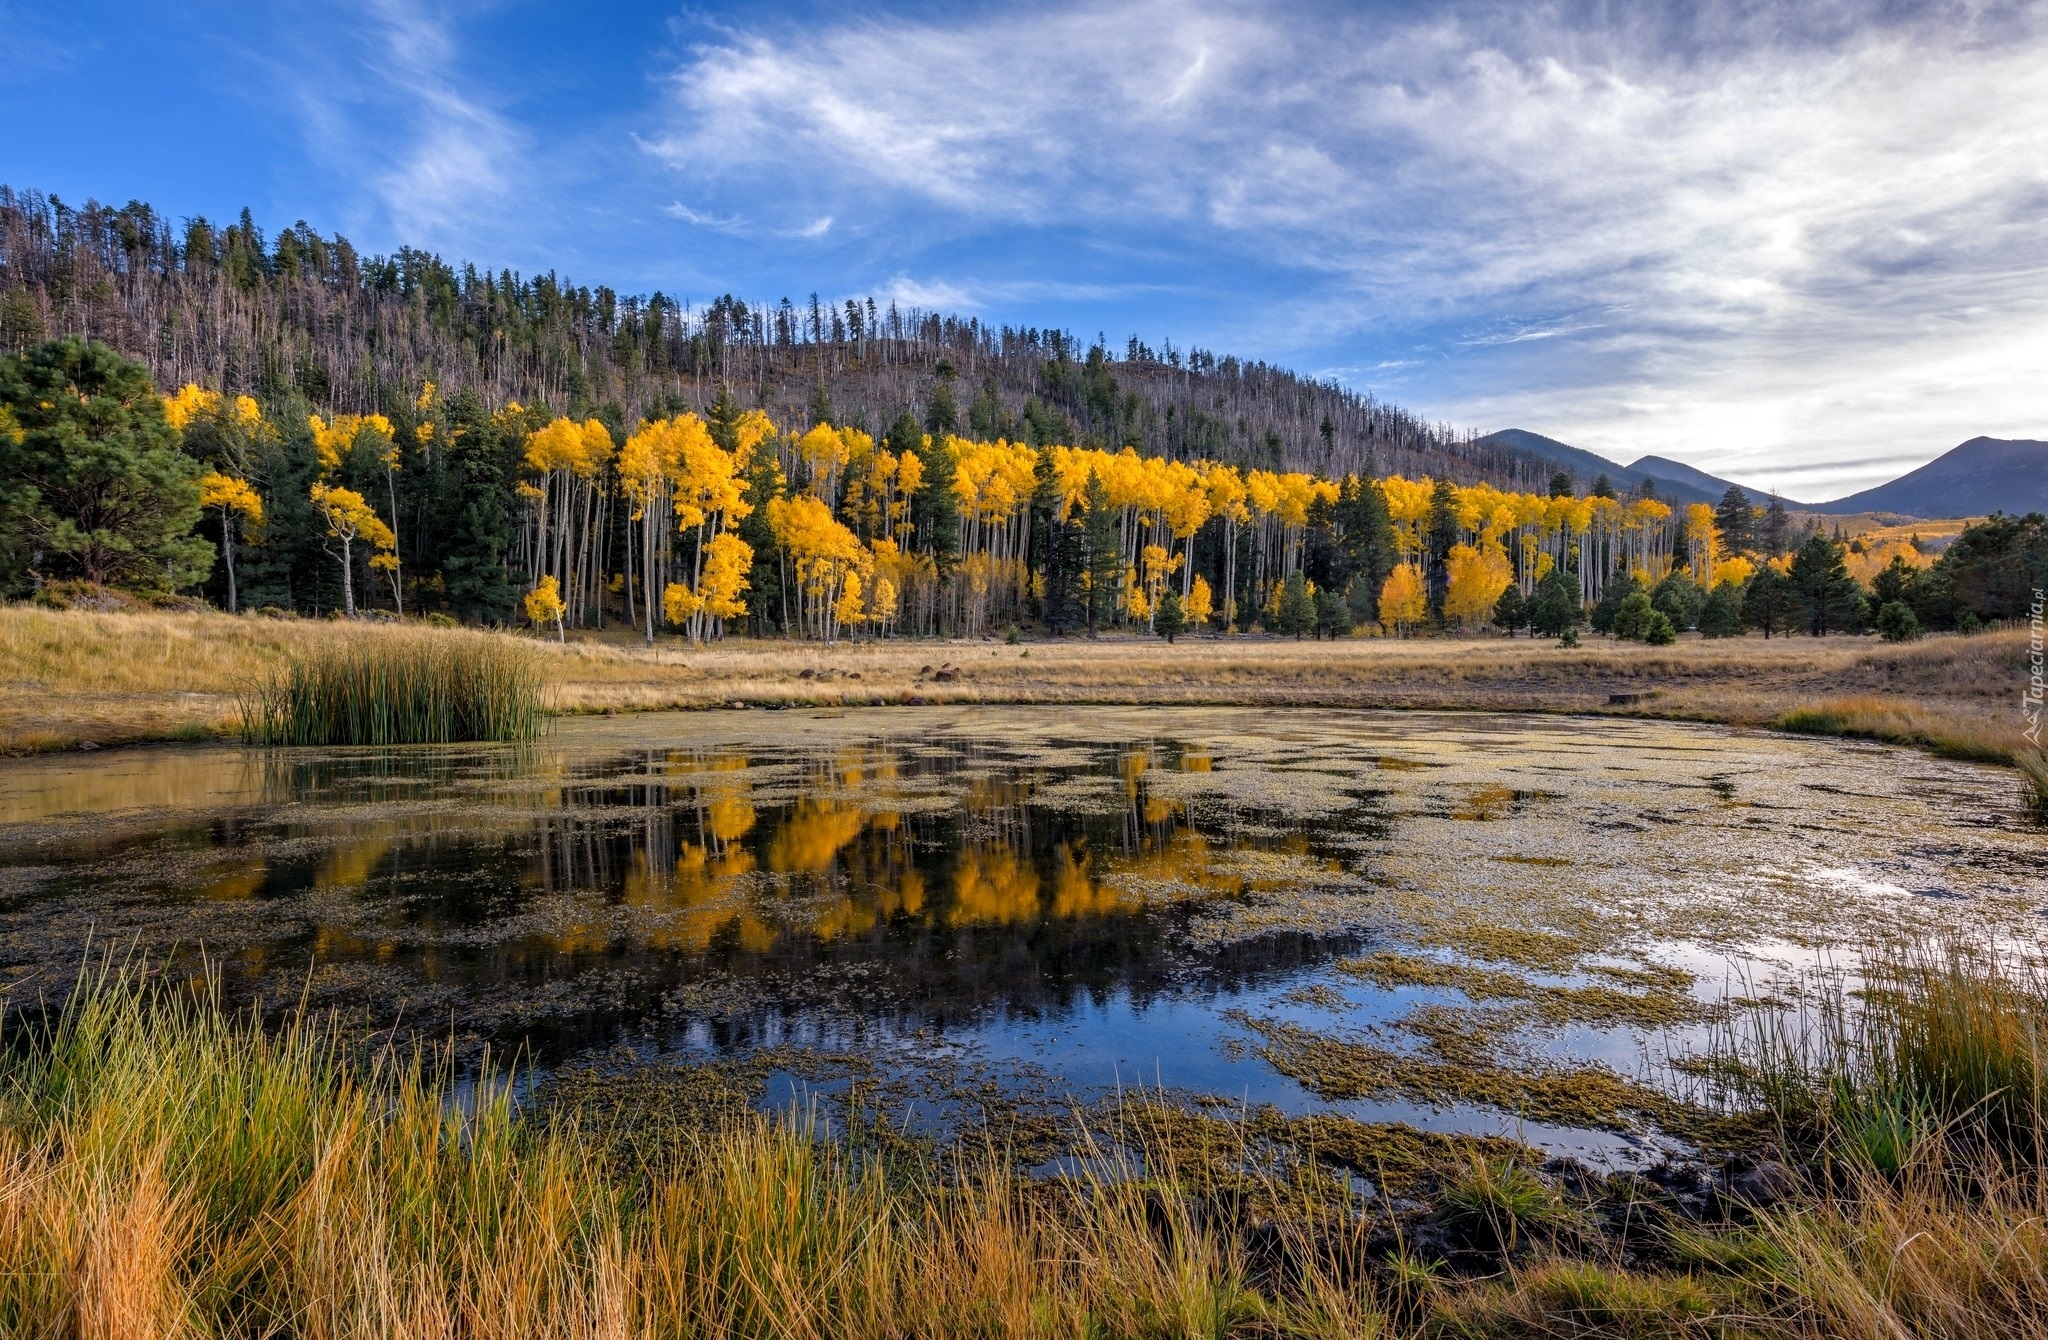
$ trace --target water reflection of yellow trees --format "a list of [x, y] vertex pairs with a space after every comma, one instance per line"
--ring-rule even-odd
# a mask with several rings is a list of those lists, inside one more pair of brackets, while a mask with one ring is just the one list
[[1037, 869], [1009, 847], [970, 848], [959, 853], [954, 870], [954, 898], [947, 915], [948, 924], [959, 925], [983, 923], [1008, 924], [1036, 919], [1039, 912], [1040, 883]]
[[867, 819], [859, 809], [833, 800], [806, 798], [799, 800], [770, 838], [766, 854], [767, 868], [777, 873], [816, 873], [830, 869], [837, 854], [860, 835]]
[[649, 947], [688, 951], [704, 950], [729, 925], [734, 925], [740, 947], [762, 953], [775, 943], [778, 931], [739, 900], [741, 879], [757, 868], [753, 853], [733, 845], [716, 854], [697, 844], [685, 843], [668, 863], [646, 846], [637, 851], [623, 883], [622, 902], [629, 907], [658, 914], [643, 937]]

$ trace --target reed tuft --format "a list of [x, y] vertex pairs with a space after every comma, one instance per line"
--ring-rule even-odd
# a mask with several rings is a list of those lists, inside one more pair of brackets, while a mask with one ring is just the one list
[[2023, 777], [2022, 800], [2023, 806], [2035, 823], [2048, 827], [2048, 753], [2036, 750], [2015, 753], [2014, 761]]
[[502, 638], [437, 632], [431, 635], [322, 646], [289, 661], [242, 695], [242, 734], [247, 743], [269, 746], [428, 744], [527, 740], [538, 736], [546, 721], [538, 663], [529, 651]]

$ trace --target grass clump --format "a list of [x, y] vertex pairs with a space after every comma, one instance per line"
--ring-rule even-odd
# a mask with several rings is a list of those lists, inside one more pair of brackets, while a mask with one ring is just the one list
[[242, 735], [248, 743], [265, 746], [430, 744], [527, 740], [538, 736], [546, 720], [538, 665], [530, 653], [502, 638], [441, 632], [412, 638], [323, 645], [285, 663], [243, 697]]
[[1512, 1254], [1521, 1242], [1540, 1235], [1570, 1229], [1577, 1219], [1560, 1195], [1536, 1171], [1517, 1159], [1495, 1160], [1476, 1157], [1438, 1189], [1442, 1218], [1475, 1246]]
[[2048, 755], [2040, 751], [2024, 751], [2015, 755], [2014, 761], [2022, 775], [2022, 805], [2035, 824], [2048, 826]]

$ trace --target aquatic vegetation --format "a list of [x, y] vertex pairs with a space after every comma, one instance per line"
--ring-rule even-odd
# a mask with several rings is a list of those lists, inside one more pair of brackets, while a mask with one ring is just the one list
[[1701, 1017], [1706, 1009], [1687, 992], [1693, 976], [1678, 969], [1653, 970], [1594, 965], [1585, 971], [1645, 988], [1640, 991], [1627, 991], [1607, 982], [1561, 985], [1533, 982], [1515, 972], [1380, 950], [1373, 954], [1341, 960], [1335, 965], [1339, 971], [1385, 988], [1418, 987], [1456, 990], [1474, 1002], [1528, 1001], [1531, 1020], [1550, 1026], [1578, 1023], [1600, 1026], [1662, 1027]]
[[1327, 1036], [1283, 1021], [1246, 1018], [1242, 1022], [1264, 1040], [1258, 1052], [1268, 1063], [1328, 1099], [1404, 1096], [1442, 1107], [1477, 1103], [1530, 1120], [1589, 1129], [1635, 1130], [1648, 1121], [1667, 1127], [1682, 1125], [1693, 1116], [1676, 1099], [1597, 1065], [1556, 1065], [1533, 1059], [1526, 1065], [1506, 1065], [1462, 1048], [1452, 1057], [1396, 1049], [1361, 1040]]
[[270, 746], [432, 744], [515, 741], [536, 738], [546, 721], [538, 662], [516, 645], [502, 638], [442, 634], [431, 637], [336, 644], [294, 658], [244, 694], [242, 732], [247, 743]]

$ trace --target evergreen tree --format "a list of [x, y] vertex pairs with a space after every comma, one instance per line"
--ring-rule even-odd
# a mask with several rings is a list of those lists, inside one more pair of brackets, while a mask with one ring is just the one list
[[1923, 623], [1931, 611], [1943, 621], [1939, 626], [1969, 618], [1979, 622], [2027, 617], [2037, 590], [2048, 589], [2048, 518], [2037, 512], [2021, 517], [1999, 514], [1964, 530], [1926, 573], [1916, 594]]
[[1170, 583], [1162, 596], [1154, 613], [1153, 624], [1154, 632], [1171, 644], [1186, 627], [1185, 615], [1178, 591]]
[[1568, 498], [1574, 496], [1574, 486], [1571, 474], [1561, 470], [1554, 473], [1549, 482], [1548, 492], [1552, 498]]
[[1108, 489], [1097, 471], [1091, 470], [1083, 494], [1085, 509], [1083, 516], [1085, 604], [1089, 636], [1095, 636], [1102, 621], [1115, 615], [1117, 587], [1122, 575], [1122, 554]]
[[1428, 547], [1427, 588], [1429, 616], [1434, 623], [1443, 620], [1443, 602], [1449, 586], [1448, 557], [1451, 549], [1459, 542], [1461, 530], [1458, 520], [1458, 505], [1455, 487], [1447, 477], [1436, 480], [1427, 521], [1426, 542]]
[[1335, 591], [1341, 590], [1351, 574], [1347, 558], [1339, 544], [1336, 505], [1319, 494], [1311, 502], [1307, 511], [1302, 559], [1303, 569], [1312, 583]]
[[911, 498], [912, 543], [931, 557], [939, 572], [950, 571], [958, 556], [958, 514], [951, 491], [955, 474], [953, 458], [935, 435], [931, 441], [907, 412], [897, 418], [884, 438], [888, 449], [899, 456], [907, 452], [918, 457], [923, 474], [923, 485]]
[[1352, 475], [1342, 482], [1335, 514], [1346, 577], [1343, 587], [1355, 620], [1366, 623], [1377, 621], [1377, 596], [1399, 559], [1397, 540], [1384, 493], [1374, 479]]
[[1649, 595], [1639, 590], [1628, 595], [1620, 604], [1612, 624], [1612, 636], [1622, 640], [1642, 640], [1656, 612]]
[[1909, 563], [1901, 556], [1895, 555], [1887, 566], [1873, 577], [1871, 585], [1872, 600], [1881, 607], [1893, 603], [1908, 603], [1921, 575], [1921, 569]]
[[1641, 582], [1631, 573], [1623, 573], [1612, 578], [1604, 585], [1599, 601], [1594, 605], [1590, 618], [1590, 626], [1595, 632], [1614, 635], [1617, 615], [1623, 603], [1632, 596], [1644, 593]]
[[1789, 581], [1767, 562], [1758, 568], [1746, 587], [1742, 607], [1742, 620], [1746, 625], [1762, 630], [1767, 640], [1777, 632], [1788, 632], [1799, 611], [1798, 598]]
[[511, 542], [511, 489], [515, 447], [508, 446], [474, 391], [464, 390], [449, 399], [446, 415], [451, 439], [444, 451], [448, 458], [448, 488], [440, 500], [437, 528], [443, 539], [441, 563], [449, 606], [463, 621], [502, 624], [512, 622], [520, 594], [509, 576], [506, 562]]
[[927, 405], [923, 429], [935, 437], [958, 431], [958, 413], [953, 396], [950, 375], [943, 375], [937, 380]]
[[1040, 620], [1055, 636], [1078, 623], [1082, 616], [1078, 593], [1085, 540], [1083, 524], [1067, 512], [1050, 455], [1042, 454], [1034, 466], [1034, 487], [1031, 503], [1033, 546], [1032, 566], [1038, 578]]
[[0, 359], [0, 402], [13, 426], [0, 432], [0, 551], [8, 561], [5, 584], [16, 588], [30, 571], [41, 577], [76, 575], [96, 584], [176, 590], [203, 580], [213, 566], [213, 546], [190, 533], [200, 518], [199, 462], [185, 455], [143, 366], [125, 360], [105, 345], [73, 337], [44, 343], [19, 356]]
[[1751, 553], [1756, 548], [1756, 521], [1754, 509], [1746, 493], [1738, 486], [1731, 485], [1715, 508], [1715, 524], [1724, 550], [1730, 555]]
[[1560, 566], [1551, 570], [1537, 586], [1530, 622], [1536, 632], [1545, 636], [1563, 636], [1578, 627], [1584, 618], [1576, 576]]
[[1616, 491], [1608, 475], [1602, 473], [1597, 477], [1589, 496], [1605, 499], [1613, 499], [1617, 497]]
[[1274, 621], [1275, 632], [1298, 639], [1305, 633], [1316, 629], [1316, 607], [1305, 577], [1299, 571], [1289, 574], [1282, 586]]
[[1503, 591], [1494, 608], [1493, 622], [1511, 636], [1528, 622], [1527, 609], [1528, 603], [1517, 583], [1511, 581]]
[[1356, 627], [1347, 600], [1329, 588], [1318, 588], [1314, 594], [1315, 626], [1318, 639], [1327, 636], [1333, 639], [1349, 635]]
[[1761, 527], [1757, 534], [1757, 541], [1760, 552], [1767, 557], [1776, 557], [1789, 551], [1792, 546], [1792, 526], [1790, 516], [1783, 503], [1782, 499], [1774, 495], [1765, 511]]
[[1697, 622], [1698, 629], [1704, 638], [1723, 638], [1737, 635], [1740, 630], [1740, 601], [1733, 587], [1725, 582], [1708, 595], [1701, 607]]
[[1901, 601], [1892, 601], [1880, 606], [1875, 622], [1877, 630], [1885, 641], [1897, 643], [1917, 640], [1923, 633], [1918, 619], [1910, 607]]
[[1865, 598], [1861, 587], [1847, 571], [1843, 545], [1818, 529], [1810, 534], [1793, 559], [1787, 574], [1803, 608], [1809, 632], [1818, 638], [1830, 631], [1858, 631], [1863, 625]]
[[1668, 617], [1677, 629], [1687, 629], [1696, 625], [1707, 595], [1682, 569], [1674, 569], [1650, 592], [1653, 607]]
[[1676, 641], [1677, 631], [1672, 621], [1661, 611], [1652, 609], [1644, 621], [1641, 632], [1641, 640], [1651, 646], [1666, 646]]

